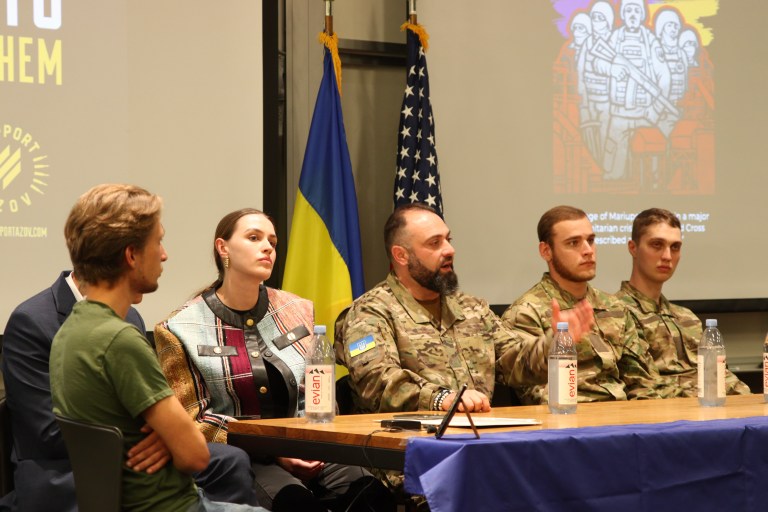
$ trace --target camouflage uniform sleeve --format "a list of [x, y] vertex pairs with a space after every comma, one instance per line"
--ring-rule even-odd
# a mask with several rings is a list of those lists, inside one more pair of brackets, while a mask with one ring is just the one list
[[[335, 346], [337, 362], [347, 367], [349, 371], [357, 412], [382, 412], [430, 410], [434, 396], [442, 387], [428, 381], [416, 373], [403, 367], [400, 357], [410, 357], [406, 354], [400, 354], [395, 326], [388, 305], [371, 300], [353, 305], [345, 319], [342, 336], [338, 337]], [[365, 339], [370, 348], [355, 355], [350, 355], [350, 345]]]
[[496, 367], [497, 381], [510, 386], [528, 386], [546, 383], [547, 379], [547, 355], [550, 347], [552, 336], [551, 328], [544, 330], [540, 312], [531, 304], [512, 304], [504, 313], [500, 322], [509, 337], [503, 342], [497, 344], [496, 353], [497, 358]]
[[627, 399], [644, 399], [667, 398], [678, 396], [680, 390], [670, 380], [661, 376], [654, 362], [647, 343], [639, 334], [633, 317], [628, 309], [624, 308], [623, 350], [618, 365], [621, 380], [625, 383]]

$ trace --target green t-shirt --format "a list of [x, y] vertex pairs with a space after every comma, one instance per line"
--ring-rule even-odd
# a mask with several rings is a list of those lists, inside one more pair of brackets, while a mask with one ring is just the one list
[[[136, 327], [124, 321], [110, 308], [102, 303], [87, 300], [77, 303], [53, 340], [50, 358], [50, 373], [52, 397], [55, 412], [74, 419], [117, 427], [123, 432], [125, 452], [146, 435], [139, 431], [145, 423], [141, 413], [159, 401], [173, 395], [162, 372], [154, 350]], [[124, 467], [122, 493], [123, 509], [137, 511], [186, 511], [199, 500], [196, 487], [191, 476], [181, 473], [170, 462], [159, 471], [151, 475]]]

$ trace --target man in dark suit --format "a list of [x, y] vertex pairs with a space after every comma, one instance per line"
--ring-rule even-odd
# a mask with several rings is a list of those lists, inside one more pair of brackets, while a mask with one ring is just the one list
[[[0, 500], [0, 510], [18, 510], [27, 512], [50, 511], [61, 512], [77, 510], [74, 489], [74, 481], [63, 439], [53, 414], [49, 376], [49, 358], [52, 339], [77, 302], [81, 297], [74, 278], [69, 271], [64, 271], [49, 289], [44, 290], [18, 306], [10, 316], [3, 335], [2, 368], [5, 384], [7, 405], [10, 411], [13, 440], [12, 458], [15, 465], [14, 478], [15, 490]], [[256, 505], [257, 501], [253, 488], [253, 478], [248, 455], [238, 448], [218, 443], [208, 443], [211, 454], [209, 466], [195, 476], [196, 484], [204, 490], [210, 500]], [[148, 430], [147, 438], [132, 449], [128, 463], [137, 470], [155, 470], [171, 460], [168, 451], [156, 435]], [[130, 308], [126, 320], [146, 332], [143, 320], [135, 308]]]

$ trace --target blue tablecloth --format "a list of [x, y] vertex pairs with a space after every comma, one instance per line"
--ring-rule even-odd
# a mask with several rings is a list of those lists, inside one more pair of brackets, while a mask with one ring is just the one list
[[699, 422], [683, 421], [669, 423], [483, 434], [480, 440], [468, 435], [446, 436], [442, 439], [412, 438], [406, 446], [405, 487], [408, 492], [425, 495], [433, 512], [464, 511], [606, 511], [693, 512], [708, 511], [729, 512], [768, 511], [768, 417], [748, 418]]

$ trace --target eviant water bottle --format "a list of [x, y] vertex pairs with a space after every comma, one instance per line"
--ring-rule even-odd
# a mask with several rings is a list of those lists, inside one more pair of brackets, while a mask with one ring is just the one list
[[335, 360], [333, 350], [326, 336], [326, 325], [316, 325], [310, 348], [306, 355], [305, 362], [305, 416], [310, 423], [325, 423], [333, 421], [335, 414]]
[[721, 333], [718, 329], [716, 319], [706, 319], [705, 327], [698, 349], [698, 396], [700, 406], [724, 406], [726, 395], [725, 377], [726, 369], [726, 358], [725, 349]]
[[548, 358], [548, 404], [550, 412], [554, 414], [571, 414], [576, 412], [578, 391], [578, 373], [577, 354], [572, 337], [568, 331], [568, 322], [557, 322], [557, 331], [554, 335]]

